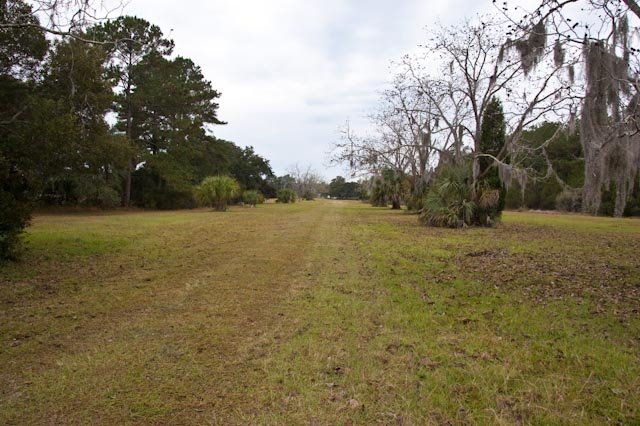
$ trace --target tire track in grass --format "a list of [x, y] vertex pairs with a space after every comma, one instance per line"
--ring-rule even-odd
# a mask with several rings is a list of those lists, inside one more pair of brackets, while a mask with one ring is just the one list
[[[176, 245], [175, 256], [164, 256], [146, 261], [154, 273], [151, 281], [144, 281], [145, 274], [131, 273], [127, 266], [120, 275], [113, 273], [95, 289], [106, 287], [105, 291], [96, 291], [96, 297], [117, 297], [117, 303], [109, 302], [97, 318], [80, 318], [78, 328], [64, 328], [63, 345], [49, 353], [34, 353], [28, 365], [8, 354], [9, 362], [3, 369], [3, 382], [13, 382], [13, 394], [3, 395], [0, 405], [0, 418], [6, 423], [53, 424], [195, 424], [219, 423], [237, 411], [247, 400], [249, 361], [254, 355], [249, 349], [256, 338], [283, 320], [276, 308], [299, 277], [299, 265], [304, 263], [318, 235], [326, 229], [322, 224], [334, 206], [320, 202], [312, 206], [265, 206], [252, 211], [240, 210], [237, 223], [230, 219], [237, 212], [229, 212], [215, 228], [203, 224], [200, 220], [173, 228], [169, 243]], [[81, 297], [63, 292], [55, 297], [62, 299], [68, 296], [67, 307], [84, 298], [89, 309], [100, 305], [87, 290]], [[105, 257], [106, 262], [121, 261], [130, 267], [139, 263], [141, 253], [134, 250], [114, 257]], [[221, 238], [214, 248], [202, 237], [202, 233], [223, 227], [228, 238]], [[32, 303], [21, 307], [25, 317], [32, 315], [27, 312], [41, 307]], [[47, 352], [52, 349], [44, 335]], [[31, 328], [44, 327], [34, 323]]]
[[253, 384], [249, 391], [255, 401], [241, 407], [235, 416], [225, 420], [234, 424], [347, 424], [351, 421], [362, 422], [362, 398], [364, 389], [375, 384], [370, 380], [376, 380], [363, 365], [379, 354], [370, 351], [369, 342], [384, 332], [381, 319], [384, 315], [384, 301], [388, 292], [376, 282], [365, 256], [354, 239], [353, 228], [366, 206], [351, 202], [335, 203], [335, 208], [323, 223], [324, 230], [318, 235], [310, 261], [304, 268], [304, 275], [292, 292], [292, 296], [282, 303], [283, 321], [278, 329], [268, 330], [256, 345], [259, 355], [254, 362]]

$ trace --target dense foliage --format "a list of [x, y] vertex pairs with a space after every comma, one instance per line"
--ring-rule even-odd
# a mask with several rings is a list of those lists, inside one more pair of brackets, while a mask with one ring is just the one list
[[[584, 158], [579, 131], [572, 132], [558, 123], [545, 122], [522, 133], [522, 142], [534, 152], [539, 151], [540, 147], [545, 144], [546, 159], [544, 155], [532, 155], [514, 159], [524, 166], [533, 170], [544, 178], [528, 180], [523, 186], [518, 182], [514, 182], [507, 192], [506, 207], [512, 209], [523, 208], [541, 210], [557, 210], [577, 212], [582, 211], [582, 189], [584, 182]], [[615, 208], [615, 184], [611, 184], [610, 189], [603, 192], [598, 212], [602, 215], [613, 215]], [[629, 195], [624, 212], [627, 216], [640, 215], [640, 189], [637, 184], [634, 189]], [[554, 172], [545, 177], [545, 172], [549, 169], [548, 159]], [[640, 175], [637, 179], [640, 186]]]
[[[555, 174], [544, 176], [548, 166], [547, 161], [543, 155], [531, 155], [524, 157], [514, 157], [514, 161], [520, 163], [523, 167], [533, 170], [536, 175], [541, 175], [546, 177], [526, 181], [522, 183], [516, 181], [509, 189], [507, 195], [507, 207], [512, 209], [521, 208], [551, 210], [558, 208], [571, 211], [581, 211], [580, 194], [584, 179], [584, 163], [579, 133], [571, 134], [558, 123], [545, 122], [524, 132], [520, 142], [537, 153], [542, 145], [546, 144], [546, 153]], [[560, 196], [561, 206], [557, 203]]]
[[470, 164], [468, 162], [460, 165], [451, 165], [443, 168], [436, 179], [431, 184], [426, 196], [420, 218], [421, 222], [427, 225], [441, 227], [459, 227], [472, 225], [477, 208], [477, 204], [473, 201], [472, 187], [471, 183], [472, 177]]
[[[250, 147], [242, 148], [231, 142], [216, 138], [209, 131], [212, 125], [226, 124], [217, 117], [220, 94], [204, 76], [201, 69], [187, 57], [170, 57], [174, 44], [158, 27], [140, 18], [124, 16], [89, 27], [85, 32], [48, 41], [32, 8], [24, 0], [8, 0], [0, 4], [0, 151], [0, 259], [11, 257], [19, 235], [27, 224], [34, 207], [46, 205], [114, 207], [122, 205], [164, 209], [195, 207], [196, 203], [193, 188], [207, 176], [229, 175], [237, 179], [242, 189], [269, 191], [267, 180], [273, 175], [269, 162]], [[89, 38], [101, 43], [86, 43]]]
[[385, 168], [381, 173], [373, 178], [371, 188], [370, 201], [373, 206], [380, 207], [387, 207], [390, 203], [393, 209], [400, 209], [402, 200], [403, 190], [402, 184], [403, 178], [398, 172], [390, 168]]
[[497, 97], [493, 97], [487, 106], [482, 117], [480, 138], [479, 145], [480, 151], [477, 155], [479, 172], [475, 185], [474, 192], [475, 209], [473, 223], [480, 225], [490, 225], [499, 219], [505, 206], [506, 194], [506, 188], [500, 177], [496, 159], [501, 157], [506, 163], [510, 160], [504, 155], [506, 138], [504, 113], [501, 102]]
[[360, 199], [362, 192], [360, 183], [356, 182], [347, 182], [344, 177], [340, 176], [336, 176], [329, 184], [329, 194], [332, 198], [345, 199]]
[[[58, 116], [60, 127], [56, 128], [52, 125], [53, 117], [49, 114], [58, 112], [58, 104], [38, 99], [37, 79], [40, 65], [43, 61], [49, 46], [43, 34], [30, 26], [38, 23], [31, 14], [32, 7], [21, 1], [8, 1], [0, 3], [0, 21], [9, 24], [25, 24], [25, 27], [3, 28], [0, 33], [0, 260], [15, 256], [19, 236], [29, 221], [34, 192], [42, 185], [42, 174], [39, 168], [48, 169], [57, 158], [52, 158], [45, 152], [48, 147], [40, 132], [50, 130], [52, 140], [57, 139], [65, 134], [69, 124], [67, 115]], [[37, 126], [29, 125], [42, 118], [47, 120]]]

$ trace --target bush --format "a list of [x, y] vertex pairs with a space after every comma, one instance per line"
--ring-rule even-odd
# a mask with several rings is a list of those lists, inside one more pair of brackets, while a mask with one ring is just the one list
[[196, 200], [202, 205], [212, 207], [219, 211], [225, 211], [230, 200], [238, 194], [239, 190], [239, 186], [236, 180], [228, 176], [212, 176], [204, 179], [201, 184], [195, 188], [194, 193]]
[[46, 205], [73, 205], [94, 206], [104, 208], [113, 208], [119, 206], [121, 202], [121, 197], [119, 192], [114, 188], [113, 184], [109, 185], [103, 176], [98, 175], [77, 173], [64, 176], [54, 176], [47, 179], [45, 186], [38, 199], [39, 203]]
[[288, 188], [283, 188], [285, 189], [280, 189], [277, 193], [277, 198], [276, 202], [281, 203], [294, 203], [296, 200], [296, 195], [294, 191]]
[[420, 181], [418, 184], [414, 183], [410, 185], [410, 188], [407, 192], [406, 200], [406, 204], [407, 210], [416, 213], [420, 213], [424, 207], [424, 202], [427, 194], [428, 186]]
[[433, 182], [425, 197], [423, 211], [420, 217], [421, 222], [430, 226], [445, 227], [460, 227], [472, 224], [477, 205], [471, 199], [471, 169], [468, 164], [445, 167]]
[[382, 178], [378, 177], [373, 181], [372, 189], [370, 195], [370, 202], [373, 207], [387, 207], [388, 203], [384, 185]]
[[73, 182], [73, 188], [72, 195], [74, 200], [79, 204], [98, 206], [104, 208], [113, 208], [120, 205], [121, 199], [119, 192], [107, 184], [102, 177], [92, 176], [78, 176]]
[[502, 188], [495, 188], [496, 184], [493, 184], [485, 182], [479, 186], [475, 195], [475, 202], [476, 206], [473, 221], [473, 225], [490, 226], [498, 220], [500, 219], [502, 211], [505, 205], [506, 191], [501, 184]]
[[264, 197], [259, 191], [253, 190], [248, 190], [243, 192], [242, 198], [243, 202], [251, 206], [255, 206], [257, 204], [262, 204], [264, 201]]
[[133, 190], [132, 198], [137, 206], [150, 209], [166, 210], [185, 209], [190, 209], [197, 206], [197, 200], [195, 200], [193, 189], [192, 191], [169, 188], [149, 188], [145, 191], [141, 191], [137, 188]]
[[20, 246], [20, 237], [25, 227], [29, 224], [32, 207], [29, 196], [28, 186], [26, 181], [21, 174], [4, 162], [0, 161], [0, 261], [9, 260], [15, 260], [18, 254]]
[[491, 226], [499, 219], [504, 201], [504, 189], [494, 187], [490, 182], [482, 181], [478, 184], [475, 194], [472, 188], [472, 172], [470, 162], [457, 165], [453, 164], [442, 168], [429, 188], [423, 203], [423, 208], [420, 217], [421, 222], [430, 226], [447, 227], [458, 227], [475, 225], [486, 226]]

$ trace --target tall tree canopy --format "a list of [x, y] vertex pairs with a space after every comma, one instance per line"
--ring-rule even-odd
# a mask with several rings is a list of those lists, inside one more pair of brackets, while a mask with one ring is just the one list
[[42, 148], [35, 143], [25, 143], [26, 139], [41, 142], [41, 137], [31, 125], [34, 119], [46, 117], [45, 111], [55, 109], [56, 105], [40, 103], [37, 98], [37, 77], [39, 67], [48, 49], [48, 43], [43, 33], [30, 25], [38, 25], [38, 20], [31, 13], [32, 7], [21, 0], [10, 0], [0, 3], [0, 260], [12, 256], [20, 234], [30, 219], [30, 205], [38, 182], [35, 164], [46, 164], [50, 158]]
[[[108, 53], [106, 61], [108, 77], [116, 94], [114, 109], [118, 116], [118, 129], [124, 132], [134, 152], [139, 148], [140, 142], [134, 133], [134, 105], [133, 94], [140, 84], [137, 77], [141, 72], [136, 73], [139, 64], [151, 56], [166, 56], [171, 54], [174, 46], [173, 41], [165, 38], [160, 28], [141, 18], [129, 16], [123, 16], [114, 20], [108, 21], [90, 28], [88, 34], [90, 38], [104, 42], [108, 49]], [[139, 162], [138, 156], [134, 154], [129, 159], [123, 184], [122, 204], [127, 207], [130, 203], [132, 175]]]
[[[37, 204], [84, 205], [111, 207], [118, 204], [157, 208], [193, 207], [195, 203], [193, 188], [207, 176], [229, 174], [236, 177], [244, 188], [264, 190], [272, 173], [268, 160], [257, 154], [252, 147], [242, 148], [231, 142], [218, 139], [212, 135], [212, 126], [224, 124], [218, 117], [218, 101], [220, 94], [205, 77], [200, 67], [187, 57], [171, 57], [174, 42], [166, 38], [158, 27], [141, 18], [125, 16], [94, 25], [83, 31], [84, 25], [64, 30], [52, 23], [47, 27], [41, 25], [33, 8], [22, 0], [0, 2], [0, 259], [10, 256], [20, 233], [27, 224], [33, 207]], [[37, 6], [50, 5], [53, 11], [69, 10], [75, 3], [38, 1]], [[66, 35], [49, 42], [46, 32]], [[92, 2], [79, 2], [78, 7], [84, 7]]]

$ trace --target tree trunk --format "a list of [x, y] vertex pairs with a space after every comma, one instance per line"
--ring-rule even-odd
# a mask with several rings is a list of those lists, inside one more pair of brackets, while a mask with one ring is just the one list
[[[133, 144], [132, 133], [132, 115], [131, 92], [132, 84], [130, 76], [127, 81], [127, 85], [125, 89], [125, 95], [127, 104], [126, 127], [126, 134], [129, 144]], [[130, 204], [131, 194], [132, 177], [133, 169], [135, 165], [135, 159], [130, 157], [128, 166], [123, 197], [123, 207], [129, 208]]]
[[130, 205], [131, 194], [132, 180], [132, 175], [134, 164], [134, 158], [129, 158], [128, 165], [125, 180], [123, 199], [122, 206], [128, 208]]
[[623, 216], [626, 205], [627, 200], [626, 199], [627, 193], [620, 188], [615, 188], [617, 189], [616, 193], [616, 197], [614, 211], [614, 217], [621, 217]]
[[401, 209], [401, 206], [399, 197], [397, 195], [393, 195], [395, 196], [392, 196], [392, 209], [395, 210]]
[[476, 200], [478, 182], [480, 177], [480, 164], [479, 159], [475, 154], [472, 160], [472, 175], [471, 190], [472, 200]]

